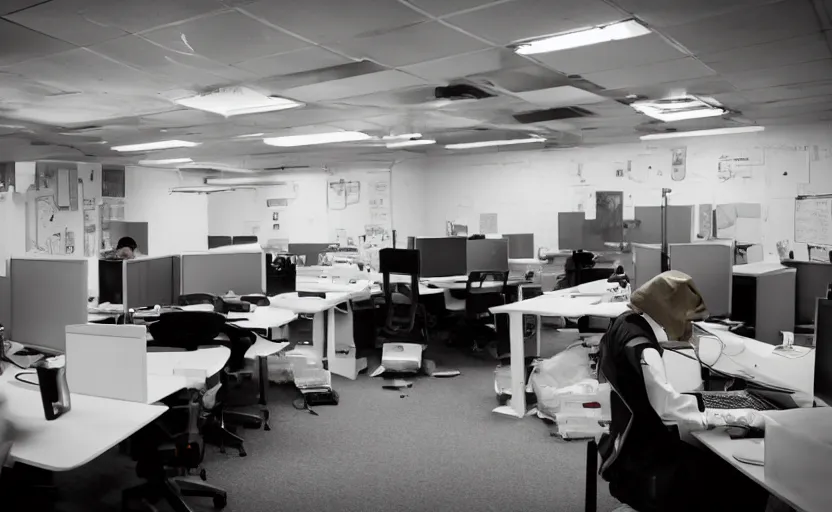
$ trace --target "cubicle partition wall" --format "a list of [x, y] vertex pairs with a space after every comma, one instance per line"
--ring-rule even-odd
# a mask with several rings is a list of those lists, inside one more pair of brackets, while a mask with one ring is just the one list
[[231, 291], [237, 294], [253, 294], [266, 293], [266, 275], [265, 270], [266, 262], [265, 253], [261, 251], [254, 252], [248, 251], [235, 253], [227, 252], [186, 253], [181, 256], [181, 294], [204, 293], [223, 295]]
[[706, 304], [710, 316], [729, 316], [731, 312], [733, 268], [733, 241], [720, 241], [680, 244], [670, 244], [669, 251], [671, 269], [680, 271], [692, 277]]
[[11, 321], [7, 335], [9, 339], [41, 350], [52, 352], [65, 352], [65, 326], [70, 325], [87, 323], [88, 263], [86, 259], [62, 258], [39, 258], [12, 258], [10, 264], [10, 275]]
[[509, 243], [508, 239], [479, 239], [475, 240], [467, 240], [466, 253], [466, 275], [473, 271], [508, 271], [509, 267], [508, 263]]
[[536, 257], [533, 233], [529, 233], [525, 234], [505, 234], [501, 236], [508, 241], [508, 257], [512, 259], [527, 259]]
[[98, 294], [98, 299], [99, 303], [123, 304], [123, 292], [126, 287], [124, 280], [125, 276], [124, 268], [125, 266], [125, 260], [98, 260], [98, 281], [99, 285]]
[[124, 261], [125, 282], [124, 307], [125, 311], [138, 308], [169, 305], [175, 304], [178, 300], [178, 283], [176, 279], [177, 271], [174, 269], [180, 258], [173, 256], [147, 257]]
[[420, 251], [421, 277], [441, 277], [462, 276], [467, 274], [468, 267], [467, 254], [467, 239], [463, 237], [450, 237], [428, 238], [416, 237], [414, 245], [415, 249]]
[[661, 273], [661, 247], [658, 245], [644, 244], [632, 244], [633, 264], [633, 281], [631, 286], [633, 290], [638, 288], [657, 275]]
[[[637, 224], [627, 231], [627, 241], [632, 243], [651, 244], [661, 244], [661, 224], [662, 216], [660, 206], [648, 206], [642, 207], [636, 206], [634, 210], [634, 216]], [[693, 240], [694, 210], [693, 206], [685, 205], [681, 206], [675, 205], [667, 207], [667, 235], [668, 243], [691, 243]]]
[[331, 244], [329, 243], [288, 243], [288, 253], [299, 257], [299, 266], [314, 266], [320, 264], [319, 257], [322, 253], [326, 253]]
[[785, 266], [796, 269], [795, 306], [795, 324], [800, 325], [814, 325], [816, 313], [816, 299], [826, 297], [828, 288], [832, 281], [832, 264], [824, 262], [806, 261], [786, 260], [782, 262]]

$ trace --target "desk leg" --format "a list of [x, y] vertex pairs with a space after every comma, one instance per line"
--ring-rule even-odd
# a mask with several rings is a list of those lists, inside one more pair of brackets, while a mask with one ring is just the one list
[[503, 407], [495, 409], [495, 412], [503, 412], [519, 418], [524, 418], [526, 410], [525, 389], [524, 335], [523, 313], [509, 313], [509, 328], [511, 353], [510, 360], [511, 366], [512, 396], [510, 402], [510, 412]]
[[597, 442], [593, 439], [587, 443], [586, 476], [585, 499], [585, 512], [596, 512], [597, 506], [597, 474], [598, 452]]
[[327, 318], [326, 319], [327, 312], [319, 312], [314, 315], [313, 320], [313, 346], [315, 349], [316, 355], [320, 358], [322, 362], [326, 360], [326, 348], [327, 334], [326, 330]]
[[257, 360], [259, 369], [259, 403], [262, 407], [267, 405], [267, 392], [269, 383], [268, 368], [268, 361], [266, 356], [258, 356]]
[[336, 312], [334, 308], [332, 308], [326, 311], [326, 339], [327, 369], [332, 370], [333, 365], [336, 364], [336, 345], [335, 341], [336, 337], [336, 328], [335, 324], [336, 318]]
[[541, 352], [541, 337], [542, 317], [538, 315], [536, 318], [536, 331], [535, 329], [536, 337], [536, 356], [540, 358]]

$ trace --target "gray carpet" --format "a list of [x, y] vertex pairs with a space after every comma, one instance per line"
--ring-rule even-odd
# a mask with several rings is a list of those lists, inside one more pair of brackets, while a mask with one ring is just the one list
[[[333, 383], [342, 398], [339, 406], [316, 408], [317, 416], [292, 408], [295, 391], [286, 386], [271, 386], [272, 431], [243, 431], [249, 455], [240, 459], [232, 449], [225, 456], [209, 445], [205, 463], [209, 481], [229, 490], [228, 511], [373, 511], [380, 510], [413, 511], [583, 511], [585, 443], [563, 442], [549, 435], [549, 427], [535, 417], [520, 420], [494, 415], [491, 411], [497, 404], [493, 389], [494, 362], [444, 349], [430, 353], [441, 368], [462, 370], [462, 376], [450, 379], [417, 378], [412, 389], [401, 392], [381, 389], [382, 380], [361, 375], [355, 382], [336, 377]], [[136, 483], [131, 462], [111, 453], [79, 470], [56, 477], [62, 491], [61, 510], [118, 510], [120, 489]], [[598, 511], [611, 511], [617, 505], [600, 481]], [[547, 354], [563, 348], [549, 332], [543, 345]], [[210, 510], [210, 500], [196, 498], [189, 501], [196, 510]]]

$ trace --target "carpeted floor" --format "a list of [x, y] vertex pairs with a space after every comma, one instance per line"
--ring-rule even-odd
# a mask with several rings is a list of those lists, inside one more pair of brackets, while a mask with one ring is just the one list
[[[333, 383], [342, 398], [338, 406], [315, 408], [318, 417], [292, 407], [295, 391], [287, 386], [271, 386], [272, 431], [243, 431], [249, 456], [240, 459], [232, 449], [225, 456], [209, 445], [205, 463], [209, 481], [230, 491], [227, 511], [291, 511], [463, 511], [540, 512], [583, 510], [585, 454], [585, 443], [559, 441], [549, 435], [549, 428], [537, 418], [513, 419], [490, 412], [497, 404], [493, 389], [494, 362], [445, 349], [428, 352], [441, 369], [460, 369], [463, 375], [449, 379], [416, 378], [412, 388], [403, 392], [381, 389], [382, 380], [361, 375], [355, 382], [336, 377]], [[131, 461], [110, 452], [84, 468], [55, 477], [63, 495], [59, 509], [69, 511], [119, 510], [120, 490], [137, 482]], [[600, 481], [598, 511], [611, 511], [617, 505]], [[544, 352], [550, 354], [562, 348], [562, 343], [549, 331], [544, 338]], [[196, 510], [211, 510], [210, 500], [196, 498], [189, 501]]]

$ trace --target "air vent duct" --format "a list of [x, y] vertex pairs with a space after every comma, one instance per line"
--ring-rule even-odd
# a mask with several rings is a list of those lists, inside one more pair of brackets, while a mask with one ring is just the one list
[[460, 100], [483, 99], [495, 96], [494, 95], [472, 85], [468, 84], [453, 84], [448, 86], [438, 87], [435, 90], [436, 99]]
[[571, 107], [562, 107], [517, 114], [513, 116], [517, 122], [525, 124], [539, 123], [594, 116], [594, 113], [580, 107], [575, 106]]

